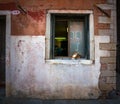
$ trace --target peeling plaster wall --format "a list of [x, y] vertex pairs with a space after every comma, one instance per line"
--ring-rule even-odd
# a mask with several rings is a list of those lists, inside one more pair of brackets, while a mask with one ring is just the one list
[[[96, 48], [95, 55], [96, 59], [94, 64], [88, 65], [84, 65], [80, 63], [75, 63], [74, 60], [64, 60], [65, 62], [61, 63], [61, 64], [53, 62], [45, 62], [44, 57], [45, 59], [45, 37], [43, 36], [12, 36], [11, 39], [11, 71], [10, 69], [12, 83], [11, 81], [11, 94], [12, 96], [25, 97], [32, 97], [46, 99], [86, 99], [93, 98], [91, 99], [98, 98], [100, 94], [99, 86], [98, 88], [100, 69], [100, 56], [108, 55], [109, 53], [106, 51], [100, 51], [99, 48], [99, 44], [100, 42], [105, 43], [110, 41], [109, 37], [105, 36], [104, 37], [98, 36], [96, 36], [95, 50]], [[68, 62], [68, 64], [64, 63]]]
[[[7, 40], [7, 44], [6, 51], [7, 49], [6, 61], [7, 65], [6, 70], [6, 76], [7, 96], [22, 97], [31, 97], [45, 99], [96, 99], [101, 95], [101, 91], [109, 90], [109, 85], [111, 84], [111, 80], [109, 80], [111, 75], [115, 77], [114, 73], [115, 71], [115, 63], [114, 61], [116, 56], [111, 53], [116, 52], [115, 48], [116, 42], [116, 28], [115, 23], [116, 25], [115, 2], [117, 0], [74, 0], [74, 2], [70, 0], [30, 0], [27, 2], [24, 0], [19, 0], [20, 5], [26, 10], [27, 10], [28, 14], [21, 13], [18, 15], [11, 15], [11, 26], [6, 25], [11, 29], [11, 35], [9, 32], [9, 37], [6, 33]], [[45, 35], [46, 27], [46, 15], [48, 9], [51, 10], [93, 10], [94, 18], [94, 37], [95, 43], [94, 41], [95, 47], [95, 60], [93, 64], [87, 65], [82, 64], [79, 60], [73, 61], [75, 60], [54, 60], [50, 61], [45, 59], [45, 52], [46, 42], [45, 44], [46, 39]], [[0, 0], [0, 10], [8, 10], [10, 15], [11, 11], [16, 9], [15, 2], [6, 0]], [[97, 4], [110, 15], [110, 18], [106, 18], [106, 16], [93, 5]], [[115, 81], [113, 80], [112, 84], [115, 85]], [[103, 77], [106, 79], [103, 81]], [[112, 49], [107, 46], [109, 45]]]

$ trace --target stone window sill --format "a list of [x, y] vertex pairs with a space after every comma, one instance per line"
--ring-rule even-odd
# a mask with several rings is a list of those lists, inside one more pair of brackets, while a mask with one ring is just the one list
[[71, 59], [49, 59], [51, 60], [46, 60], [46, 63], [53, 64], [63, 64], [70, 65], [68, 64], [72, 65], [70, 64], [76, 65], [80, 64], [85, 65], [92, 65], [93, 64], [93, 60], [81, 59], [76, 59], [78, 60], [74, 59], [69, 60]]

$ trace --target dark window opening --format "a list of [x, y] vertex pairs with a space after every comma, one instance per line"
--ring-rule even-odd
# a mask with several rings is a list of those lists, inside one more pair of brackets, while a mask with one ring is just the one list
[[55, 23], [55, 39], [54, 37], [55, 41], [55, 42], [54, 46], [55, 44], [54, 48], [55, 46], [54, 51], [55, 52], [54, 55], [57, 56], [68, 56], [68, 30], [67, 32], [68, 26], [68, 22], [65, 20], [66, 21], [62, 20], [56, 20]]
[[6, 63], [5, 62], [5, 50], [6, 46], [5, 42], [6, 38], [6, 16], [5, 15], [1, 15], [0, 18], [0, 96], [5, 96], [5, 67]]

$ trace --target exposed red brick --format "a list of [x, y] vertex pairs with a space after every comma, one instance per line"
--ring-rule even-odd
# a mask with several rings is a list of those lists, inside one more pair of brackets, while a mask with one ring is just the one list
[[108, 24], [98, 23], [97, 27], [100, 29], [110, 29], [110, 24]]
[[107, 64], [103, 63], [102, 65], [101, 63], [101, 70], [107, 70]]

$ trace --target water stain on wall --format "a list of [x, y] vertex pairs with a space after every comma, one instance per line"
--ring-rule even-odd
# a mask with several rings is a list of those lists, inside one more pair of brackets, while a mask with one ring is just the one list
[[32, 18], [38, 22], [39, 20], [42, 21], [43, 21], [43, 19], [45, 16], [45, 12], [41, 10], [37, 12], [28, 11], [28, 15], [32, 17]]

